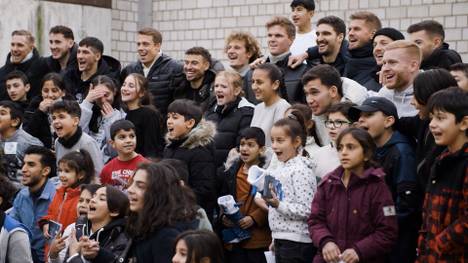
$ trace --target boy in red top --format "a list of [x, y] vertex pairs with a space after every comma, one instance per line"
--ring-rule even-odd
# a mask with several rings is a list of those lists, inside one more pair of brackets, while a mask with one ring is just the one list
[[122, 190], [126, 188], [129, 180], [133, 175], [139, 163], [146, 162], [150, 162], [141, 155], [135, 152], [136, 142], [135, 127], [133, 123], [127, 120], [118, 120], [111, 125], [110, 130], [111, 137], [110, 144], [117, 151], [118, 156], [114, 158], [105, 165], [100, 174], [101, 183], [104, 185], [112, 185]]

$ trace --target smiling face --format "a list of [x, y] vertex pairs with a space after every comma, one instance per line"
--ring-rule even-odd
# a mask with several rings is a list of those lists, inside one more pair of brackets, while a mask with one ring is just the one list
[[279, 161], [286, 162], [291, 159], [298, 155], [298, 149], [301, 144], [301, 140], [299, 137], [293, 138], [286, 133], [286, 127], [282, 126], [273, 126], [271, 130], [271, 136], [272, 148], [276, 155]]
[[153, 37], [149, 35], [138, 34], [137, 39], [137, 49], [138, 55], [140, 62], [146, 66], [148, 68], [159, 54], [161, 46], [161, 43], [156, 43], [153, 41]]
[[255, 97], [258, 101], [267, 102], [274, 99], [275, 97], [280, 96], [277, 94], [277, 90], [279, 87], [279, 81], [272, 82], [268, 75], [267, 71], [260, 69], [254, 69], [252, 76], [252, 89], [255, 95]]
[[137, 102], [143, 94], [141, 94], [140, 89], [134, 77], [130, 75], [128, 76], [127, 76], [122, 86], [120, 91], [121, 93], [121, 99], [123, 103], [129, 104]]
[[341, 164], [345, 170], [351, 171], [353, 172], [358, 171], [363, 169], [366, 158], [364, 152], [364, 150], [358, 141], [350, 134], [345, 134], [337, 147], [338, 153]]
[[176, 245], [175, 254], [172, 259], [172, 263], [187, 263], [188, 252], [188, 248], [185, 241], [182, 239], [180, 239], [177, 243]]
[[91, 199], [89, 205], [88, 219], [93, 223], [94, 222], [99, 222], [105, 225], [111, 221], [112, 219], [112, 214], [109, 210], [107, 199], [106, 187], [102, 187], [100, 188], [99, 188]]
[[335, 86], [329, 87], [322, 84], [320, 79], [317, 78], [306, 83], [304, 87], [304, 91], [306, 99], [308, 105], [311, 109], [314, 115], [320, 116], [325, 113], [333, 102], [337, 100], [338, 96], [337, 88]]
[[195, 123], [194, 119], [187, 120], [186, 121], [184, 116], [180, 114], [172, 112], [167, 113], [167, 123], [168, 135], [169, 139], [173, 140], [177, 140], [182, 138], [186, 136], [190, 131], [193, 127]]
[[79, 200], [77, 206], [77, 210], [78, 216], [87, 216], [89, 211], [89, 206], [92, 196], [92, 194], [88, 191], [89, 190], [83, 189], [80, 194]]
[[115, 95], [114, 91], [106, 85], [102, 84], [100, 84], [95, 87], [96, 88], [98, 88], [102, 86], [105, 91], [105, 92], [102, 97], [97, 100], [96, 99], [96, 104], [100, 107], [102, 108], [102, 105], [105, 103], [109, 103], [107, 104], [113, 105], [114, 101]]
[[44, 167], [41, 162], [41, 155], [37, 154], [27, 154], [24, 156], [23, 165], [21, 171], [23, 176], [21, 180], [22, 185], [32, 188], [39, 185], [43, 185], [47, 179], [50, 172], [50, 167]]
[[183, 69], [185, 74], [188, 81], [194, 81], [202, 79], [204, 77], [205, 73], [209, 68], [210, 64], [208, 60], [207, 62], [204, 57], [200, 55], [190, 54], [186, 55], [185, 54], [184, 65]]
[[376, 61], [377, 65], [381, 66], [383, 64], [383, 60], [384, 48], [390, 43], [394, 41], [390, 38], [386, 36], [382, 35], [379, 35], [374, 38], [373, 43], [374, 48], [373, 49], [373, 54]]
[[49, 46], [51, 53], [53, 59], [59, 60], [69, 55], [70, 51], [70, 50], [73, 46], [74, 42], [73, 39], [69, 39], [65, 38], [63, 34], [59, 33], [55, 34], [56, 33], [50, 33], [49, 36]]
[[359, 48], [364, 46], [371, 41], [374, 33], [375, 33], [373, 29], [367, 24], [365, 20], [359, 19], [355, 19], [350, 21], [350, 24], [348, 30], [348, 36], [349, 44], [348, 49], [351, 50]]
[[343, 39], [343, 34], [337, 34], [331, 25], [322, 23], [322, 24], [318, 25], [316, 31], [316, 35], [317, 37], [316, 41], [318, 49], [319, 55], [326, 56], [332, 54], [340, 49]]
[[27, 93], [30, 89], [30, 85], [28, 84], [25, 85], [23, 82], [20, 78], [14, 78], [6, 81], [6, 88], [8, 95], [12, 101], [25, 101], [27, 98]]
[[58, 176], [62, 187], [66, 188], [70, 187], [74, 188], [76, 186], [80, 179], [84, 177], [84, 175], [82, 174], [77, 173], [77, 171], [71, 167], [65, 162], [59, 162], [58, 169]]
[[240, 87], [234, 87], [233, 83], [225, 76], [221, 75], [220, 75], [216, 77], [214, 85], [214, 90], [217, 102], [217, 105], [222, 106], [226, 105], [227, 104], [236, 100], [240, 93], [242, 88]]
[[131, 181], [131, 185], [127, 189], [129, 201], [129, 205], [130, 211], [137, 213], [142, 211], [141, 210], [143, 209], [144, 205], [144, 198], [147, 187], [147, 173], [146, 171], [142, 169], [138, 169], [133, 177]]
[[466, 139], [465, 133], [468, 128], [468, 118], [466, 115], [458, 124], [456, 121], [455, 115], [451, 113], [441, 110], [436, 109], [430, 114], [431, 120], [429, 127], [431, 132], [434, 137], [435, 141], [437, 145], [447, 146], [451, 151], [456, 150], [458, 145], [462, 146]]
[[111, 146], [120, 154], [125, 155], [131, 155], [134, 151], [136, 147], [137, 137], [136, 139], [135, 130], [131, 129], [127, 131], [122, 129], [118, 131], [111, 142]]
[[48, 80], [44, 82], [44, 83], [41, 90], [41, 94], [43, 99], [49, 99], [55, 101], [61, 98], [65, 95], [65, 92], [62, 90], [57, 86], [56, 86], [52, 80]]
[[62, 111], [54, 111], [52, 114], [52, 125], [54, 129], [55, 132], [59, 138], [63, 138], [67, 139], [71, 137], [76, 131], [79, 124], [79, 117], [70, 115], [68, 112]]
[[28, 37], [23, 35], [14, 35], [11, 40], [10, 47], [10, 58], [12, 63], [15, 64], [21, 63], [26, 57], [33, 49], [35, 44], [28, 41]]
[[225, 49], [228, 60], [229, 60], [229, 64], [233, 69], [238, 70], [242, 69], [244, 67], [249, 64], [249, 61], [252, 56], [253, 55], [248, 52], [247, 53], [246, 45], [245, 41], [241, 40], [233, 40], [228, 43], [228, 44]]
[[264, 151], [264, 147], [260, 147], [256, 140], [252, 138], [249, 139], [243, 138], [240, 141], [239, 147], [240, 157], [243, 162], [249, 166], [254, 165], [259, 163], [259, 158], [263, 152]]
[[383, 63], [381, 71], [383, 75], [384, 79], [385, 85], [388, 89], [393, 89], [399, 91], [406, 89], [412, 82], [415, 71], [418, 71], [419, 67], [418, 62], [412, 60], [408, 55], [404, 48], [398, 48], [384, 51], [383, 59]]
[[91, 47], [85, 46], [81, 46], [79, 47], [78, 48], [77, 55], [78, 67], [80, 72], [93, 72], [97, 70], [98, 63], [101, 58], [101, 54], [98, 51]]
[[314, 10], [307, 10], [304, 6], [300, 5], [293, 7], [291, 7], [291, 19], [294, 25], [299, 28], [306, 26], [311, 23], [311, 20], [314, 14]]
[[269, 51], [271, 55], [276, 56], [280, 55], [289, 51], [289, 49], [292, 44], [294, 39], [292, 39], [288, 36], [287, 31], [285, 28], [279, 25], [275, 25], [270, 27], [267, 29], [267, 42]]

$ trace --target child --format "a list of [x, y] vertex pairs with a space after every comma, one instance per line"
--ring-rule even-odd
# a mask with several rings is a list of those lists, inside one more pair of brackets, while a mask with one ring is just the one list
[[295, 38], [290, 48], [291, 54], [296, 55], [304, 53], [310, 46], [315, 46], [316, 42], [316, 32], [312, 28], [312, 17], [314, 16], [315, 8], [315, 4], [314, 0], [293, 0], [290, 5], [291, 9], [291, 19], [294, 24], [296, 28], [296, 33]]
[[349, 113], [350, 118], [358, 122], [359, 127], [369, 132], [377, 146], [374, 158], [383, 168], [386, 175], [385, 180], [392, 194], [393, 199], [395, 203], [398, 220], [399, 232], [397, 245], [391, 254], [391, 262], [398, 262], [402, 260], [406, 262], [414, 262], [419, 225], [419, 214], [422, 195], [419, 189], [416, 171], [416, 164], [415, 153], [412, 142], [405, 136], [398, 131], [394, 130], [398, 120], [398, 115], [396, 106], [388, 99], [381, 97], [370, 97], [364, 101], [361, 106], [355, 106], [350, 108]]
[[55, 102], [64, 99], [73, 99], [68, 93], [65, 87], [62, 76], [57, 73], [50, 73], [45, 75], [41, 84], [41, 96], [37, 96], [32, 99], [28, 107], [25, 111], [25, 119], [22, 127], [29, 133], [40, 140], [46, 148], [53, 149], [54, 139], [51, 117], [48, 111]]
[[79, 149], [84, 149], [91, 155], [94, 166], [96, 178], [100, 174], [103, 164], [102, 155], [96, 141], [87, 134], [82, 132], [81, 126], [79, 128], [79, 123], [81, 115], [81, 109], [76, 101], [62, 100], [64, 101], [58, 101], [53, 104], [50, 110], [52, 117], [52, 124], [58, 138], [55, 142], [55, 148], [57, 159], [58, 161], [67, 153], [75, 151]]
[[87, 96], [80, 105], [81, 111], [80, 125], [83, 131], [91, 136], [98, 144], [102, 152], [105, 163], [116, 154], [114, 153], [108, 143], [110, 139], [110, 125], [114, 122], [125, 117], [125, 113], [119, 110], [120, 108], [120, 100], [118, 95], [120, 95], [114, 81], [110, 77], [103, 75], [99, 75], [92, 80]]
[[23, 111], [17, 104], [11, 101], [0, 101], [0, 147], [4, 154], [4, 155], [1, 161], [4, 166], [6, 176], [15, 183], [19, 185], [21, 179], [21, 175], [20, 171], [23, 164], [24, 153], [28, 147], [33, 145], [40, 146], [44, 145], [38, 139], [29, 134], [21, 128], [23, 117]]
[[[247, 176], [249, 168], [254, 165], [263, 167], [265, 161], [263, 155], [265, 151], [265, 137], [264, 133], [260, 128], [254, 127], [244, 129], [240, 133], [240, 140], [238, 148], [239, 154], [234, 156], [230, 156], [226, 162], [224, 169], [218, 171], [218, 177], [221, 182], [221, 190], [219, 196], [228, 195], [233, 195], [237, 203], [242, 204], [239, 208], [241, 213], [245, 217], [240, 220], [239, 225], [242, 229], [248, 229], [251, 234], [251, 238], [240, 243], [228, 248], [226, 255], [228, 262], [265, 262], [264, 251], [268, 251], [268, 247], [271, 242], [271, 234], [268, 226], [267, 213], [254, 203], [254, 197], [251, 193], [252, 188], [247, 181]], [[225, 217], [221, 215], [223, 228], [233, 227], [233, 223]]]
[[28, 107], [29, 103], [27, 94], [30, 89], [30, 86], [28, 78], [22, 71], [15, 70], [6, 75], [6, 83], [5, 84], [7, 93], [10, 100], [16, 103], [20, 106], [23, 111]]
[[[58, 175], [60, 182], [60, 186], [57, 190], [55, 195], [50, 205], [46, 216], [42, 217], [39, 221], [39, 223], [46, 239], [50, 239], [49, 230], [49, 222], [52, 220], [62, 225], [62, 230], [74, 222], [77, 218], [76, 209], [80, 194], [80, 184], [89, 184], [94, 176], [94, 166], [91, 157], [87, 151], [82, 149], [78, 149], [80, 150], [67, 153], [58, 161]], [[48, 253], [48, 248], [46, 245], [45, 254], [46, 256]]]
[[373, 152], [376, 146], [372, 138], [366, 131], [356, 128], [348, 128], [341, 132], [336, 141], [341, 163], [319, 186], [312, 204], [312, 209], [308, 222], [310, 235], [319, 252], [313, 262], [317, 263], [326, 262], [371, 262], [375, 263], [386, 262], [388, 253], [390, 252], [397, 240], [397, 222], [394, 204], [390, 193], [383, 179], [384, 174], [381, 169], [374, 168], [372, 160]]
[[456, 79], [458, 86], [459, 87], [466, 91], [468, 91], [468, 64], [466, 63], [457, 63], [450, 66], [450, 74]]
[[136, 153], [135, 150], [137, 139], [135, 133], [135, 127], [132, 122], [125, 120], [118, 120], [111, 125], [110, 130], [110, 143], [117, 152], [118, 156], [114, 158], [105, 165], [100, 174], [100, 180], [103, 185], [112, 185], [122, 190], [127, 188], [129, 179], [133, 176], [138, 164], [144, 162], [149, 162], [141, 155]]
[[269, 172], [281, 185], [283, 194], [276, 192], [269, 186], [272, 193], [272, 197], [268, 198], [264, 196], [265, 200], [270, 207], [268, 211], [268, 217], [269, 223], [272, 233], [275, 257], [277, 263], [288, 262], [293, 259], [297, 262], [311, 262], [316, 251], [308, 234], [306, 221], [310, 213], [310, 205], [316, 190], [316, 179], [312, 172], [311, 160], [301, 155], [306, 154], [303, 150], [306, 140], [305, 124], [302, 115], [292, 112], [290, 117], [282, 119], [276, 122], [271, 130], [272, 148], [281, 164], [277, 169]]
[[348, 116], [348, 112], [351, 107], [355, 105], [349, 102], [339, 102], [341, 103], [332, 104], [325, 113], [326, 117], [324, 124], [328, 132], [331, 143], [323, 146], [316, 152], [310, 156], [313, 164], [314, 174], [320, 178], [324, 178], [329, 173], [336, 169], [340, 164], [337, 150], [336, 149], [336, 139], [341, 131], [351, 126], [352, 122]]
[[252, 89], [255, 94], [255, 98], [263, 103], [261, 103], [255, 106], [254, 113], [251, 124], [251, 127], [258, 127], [262, 129], [266, 136], [266, 145], [271, 146], [270, 134], [271, 128], [275, 122], [283, 117], [285, 112], [290, 105], [285, 99], [280, 96], [280, 94], [285, 98], [285, 89], [283, 81], [283, 74], [279, 68], [273, 64], [267, 63], [258, 66], [254, 71], [252, 75]]
[[423, 222], [419, 237], [418, 251], [419, 255], [416, 262], [464, 262], [468, 261], [466, 226], [468, 218], [467, 212], [468, 188], [468, 92], [458, 88], [448, 88], [433, 94], [428, 103], [428, 110], [431, 115], [430, 129], [437, 145], [446, 147], [445, 151], [437, 157], [432, 166], [427, 186], [423, 209]]
[[155, 109], [151, 104], [151, 94], [148, 89], [148, 81], [142, 74], [133, 73], [127, 76], [120, 91], [122, 101], [127, 110], [125, 119], [131, 121], [136, 127], [135, 132], [138, 139], [136, 148], [136, 152], [148, 158], [153, 157], [161, 157], [164, 148], [164, 144], [161, 120], [163, 120], [158, 110]]
[[203, 230], [199, 231], [187, 231], [179, 235], [176, 240], [174, 249], [175, 253], [172, 259], [172, 263], [221, 263], [225, 262], [222, 248], [221, 243], [215, 234], [209, 231]]
[[214, 146], [213, 142], [216, 129], [214, 124], [208, 121], [202, 120], [202, 111], [193, 101], [183, 99], [176, 100], [169, 105], [168, 109], [167, 126], [168, 131], [166, 138], [168, 143], [164, 151], [164, 158], [170, 158], [182, 160], [186, 163], [189, 170], [189, 174], [188, 185], [192, 188], [196, 195], [198, 204], [207, 212], [208, 217], [212, 220], [213, 210], [215, 206], [215, 177]]

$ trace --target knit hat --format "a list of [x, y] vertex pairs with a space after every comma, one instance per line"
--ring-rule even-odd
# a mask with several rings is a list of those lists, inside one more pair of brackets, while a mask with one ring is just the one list
[[390, 27], [385, 27], [387, 28], [382, 28], [376, 31], [373, 38], [374, 40], [376, 36], [381, 35], [386, 36], [393, 40], [393, 41], [400, 40], [404, 40], [405, 38], [403, 34], [398, 30]]

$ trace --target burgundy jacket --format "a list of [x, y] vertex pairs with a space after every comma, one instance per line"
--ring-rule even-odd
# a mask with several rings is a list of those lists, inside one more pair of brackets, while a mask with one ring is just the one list
[[372, 168], [366, 169], [362, 178], [352, 174], [347, 189], [341, 181], [344, 169], [340, 166], [329, 174], [321, 183], [313, 200], [311, 214], [308, 220], [309, 232], [315, 246], [319, 248], [319, 252], [314, 259], [314, 263], [325, 262], [321, 254], [321, 250], [326, 243], [331, 241], [338, 245], [341, 252], [352, 247], [358, 254], [360, 263], [367, 262], [385, 262], [386, 256], [392, 249], [397, 239], [398, 232], [396, 212], [391, 194], [383, 178], [385, 173], [380, 169]]

